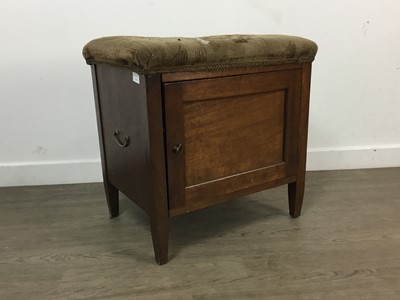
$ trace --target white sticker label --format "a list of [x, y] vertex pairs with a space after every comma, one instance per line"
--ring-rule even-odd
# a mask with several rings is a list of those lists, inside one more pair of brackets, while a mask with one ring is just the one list
[[140, 84], [140, 78], [139, 74], [138, 74], [134, 72], [132, 72], [132, 78], [133, 82], [134, 82], [138, 84]]

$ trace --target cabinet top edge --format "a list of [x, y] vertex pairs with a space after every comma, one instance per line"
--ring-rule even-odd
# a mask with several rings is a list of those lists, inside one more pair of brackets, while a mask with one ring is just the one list
[[161, 74], [161, 79], [163, 83], [189, 80], [204, 79], [229, 76], [260, 73], [274, 71], [282, 70], [301, 69], [306, 66], [311, 65], [311, 63], [298, 63], [294, 64], [289, 64], [277, 65], [258, 67], [247, 67], [234, 69], [224, 70], [205, 71], [189, 72], [181, 72], [167, 73]]

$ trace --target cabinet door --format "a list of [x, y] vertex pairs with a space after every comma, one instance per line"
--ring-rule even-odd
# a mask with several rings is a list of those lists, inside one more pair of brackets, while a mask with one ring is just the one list
[[261, 190], [269, 183], [293, 176], [296, 174], [301, 84], [301, 68], [281, 71], [169, 83], [164, 85], [166, 124], [167, 159], [170, 209], [172, 215], [208, 206], [230, 198]]

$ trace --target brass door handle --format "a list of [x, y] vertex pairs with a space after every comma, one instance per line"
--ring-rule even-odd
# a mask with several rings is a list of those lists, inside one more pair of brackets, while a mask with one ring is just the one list
[[113, 134], [115, 140], [118, 145], [118, 146], [123, 147], [127, 147], [129, 144], [129, 136], [124, 135], [122, 142], [119, 136], [119, 131], [117, 130], [115, 130]]

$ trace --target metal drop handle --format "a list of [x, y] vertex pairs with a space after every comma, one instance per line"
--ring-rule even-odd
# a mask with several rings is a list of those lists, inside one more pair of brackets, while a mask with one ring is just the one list
[[118, 146], [123, 147], [127, 147], [129, 144], [129, 136], [124, 135], [122, 142], [119, 136], [119, 131], [117, 130], [115, 130], [113, 134], [115, 140], [118, 145]]
[[181, 152], [183, 147], [182, 144], [178, 143], [180, 144], [175, 144], [172, 148], [172, 152], [176, 154], [180, 153]]

